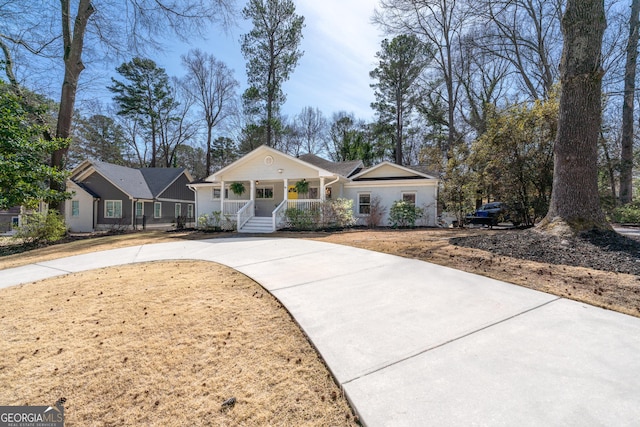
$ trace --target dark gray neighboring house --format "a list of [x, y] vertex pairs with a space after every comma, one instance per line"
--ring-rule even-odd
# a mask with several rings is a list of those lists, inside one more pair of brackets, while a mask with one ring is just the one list
[[140, 229], [144, 227], [167, 227], [177, 224], [178, 220], [190, 225], [194, 223], [195, 194], [186, 186], [193, 180], [186, 168], [130, 168], [103, 162], [86, 160], [73, 170], [67, 182], [67, 190], [73, 194], [72, 199], [66, 201], [65, 210], [65, 220], [71, 232], [87, 232], [114, 229]]

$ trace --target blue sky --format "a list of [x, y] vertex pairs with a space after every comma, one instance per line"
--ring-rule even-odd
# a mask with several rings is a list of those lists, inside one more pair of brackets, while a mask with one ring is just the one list
[[[306, 17], [301, 48], [305, 52], [289, 81], [283, 86], [288, 99], [283, 108], [283, 113], [290, 116], [297, 114], [306, 106], [318, 107], [329, 119], [334, 112], [345, 111], [354, 113], [356, 117], [368, 120], [374, 118], [370, 105], [374, 99], [369, 72], [376, 66], [375, 54], [379, 49], [383, 33], [370, 22], [377, 0], [301, 0], [296, 2], [297, 13]], [[226, 34], [214, 28], [208, 40], [178, 45], [171, 49], [151, 57], [171, 75], [181, 76], [184, 72], [181, 65], [180, 55], [187, 53], [190, 48], [197, 47], [216, 56], [234, 70], [236, 79], [240, 82], [243, 91], [246, 87], [245, 61], [240, 50], [240, 36], [250, 30], [250, 24], [239, 19], [239, 27], [233, 28]]]
[[[283, 114], [292, 118], [307, 106], [319, 108], [330, 121], [332, 114], [341, 111], [354, 114], [357, 118], [369, 121], [375, 117], [369, 105], [375, 100], [368, 73], [376, 67], [376, 55], [384, 34], [370, 21], [378, 0], [295, 0], [297, 13], [305, 17], [301, 47], [304, 53], [292, 75], [283, 87], [288, 99], [282, 109]], [[182, 77], [185, 72], [181, 63], [181, 56], [196, 47], [215, 56], [234, 70], [235, 77], [241, 84], [239, 96], [247, 86], [245, 67], [246, 63], [240, 48], [240, 37], [251, 29], [251, 23], [244, 21], [239, 17], [237, 26], [231, 28], [226, 33], [218, 27], [212, 27], [206, 40], [194, 38], [188, 44], [169, 40], [160, 51], [144, 54], [166, 70], [169, 76]], [[95, 112], [95, 100], [105, 107], [112, 103], [112, 94], [105, 88], [111, 84], [110, 77], [120, 78], [114, 68], [131, 59], [133, 55], [114, 61], [92, 61], [90, 55], [85, 55], [87, 69], [81, 74], [76, 107], [89, 113]], [[58, 58], [49, 63], [45, 59], [40, 66], [32, 67], [33, 62], [18, 66], [17, 73], [24, 83], [33, 90], [47, 95], [55, 100], [59, 100], [63, 68], [62, 63]], [[244, 5], [245, 0], [237, 0], [237, 5], [240, 10]]]

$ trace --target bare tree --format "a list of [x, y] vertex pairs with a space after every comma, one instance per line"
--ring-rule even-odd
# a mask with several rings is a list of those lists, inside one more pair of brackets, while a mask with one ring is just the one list
[[[73, 114], [80, 76], [84, 69], [83, 54], [94, 49], [101, 52], [102, 56], [119, 53], [122, 49], [137, 50], [145, 46], [156, 45], [161, 35], [171, 31], [183, 38], [205, 29], [205, 23], [227, 21], [231, 15], [232, 0], [187, 0], [179, 2], [167, 0], [128, 0], [124, 3], [107, 0], [60, 0], [58, 7], [43, 1], [40, 8], [31, 2], [17, 1], [8, 3], [12, 20], [2, 25], [1, 38], [34, 54], [62, 59], [64, 72], [55, 137], [68, 138], [71, 133]], [[53, 166], [63, 169], [67, 148], [54, 151], [51, 161]]]
[[327, 136], [328, 123], [319, 108], [313, 108], [307, 105], [294, 119], [294, 127], [299, 140], [299, 151], [303, 150], [307, 153], [316, 154], [321, 151], [324, 142]]
[[477, 42], [495, 56], [508, 61], [516, 75], [519, 87], [531, 99], [547, 99], [558, 78], [558, 65], [561, 53], [562, 37], [560, 26], [563, 0], [485, 0], [479, 10], [481, 15], [486, 21], [487, 29], [484, 36], [478, 37]]
[[212, 171], [212, 146], [214, 129], [230, 116], [235, 113], [237, 108], [236, 101], [237, 96], [236, 91], [239, 85], [238, 81], [233, 77], [233, 71], [227, 67], [225, 63], [216, 59], [212, 54], [208, 54], [196, 48], [182, 57], [182, 62], [188, 71], [184, 81], [184, 87], [194, 98], [202, 110], [207, 129], [206, 156], [206, 174], [209, 175]]
[[622, 145], [620, 169], [620, 202], [624, 204], [632, 202], [633, 193], [633, 159], [634, 122], [635, 84], [638, 52], [639, 30], [640, 0], [632, 0], [630, 17], [629, 22], [629, 34], [626, 51], [626, 60], [624, 78], [624, 98], [622, 110]]
[[568, 0], [562, 23], [563, 32], [565, 37], [560, 71], [562, 88], [560, 102], [559, 122], [554, 152], [554, 173], [551, 202], [548, 214], [540, 225], [540, 229], [556, 234], [569, 234], [585, 230], [610, 228], [601, 209], [597, 180], [597, 155], [601, 121], [601, 92], [603, 71], [601, 61], [602, 40], [606, 25], [606, 21], [603, 0]]
[[165, 108], [160, 110], [158, 115], [159, 145], [159, 156], [162, 161], [162, 167], [171, 167], [176, 166], [177, 154], [179, 148], [194, 138], [198, 131], [198, 126], [191, 113], [196, 100], [189, 92], [185, 91], [182, 82], [175, 77], [171, 79], [170, 96], [178, 102], [165, 104]]
[[436, 79], [441, 80], [445, 86], [448, 134], [446, 152], [448, 153], [459, 139], [456, 127], [456, 111], [459, 101], [459, 84], [455, 77], [455, 58], [458, 53], [457, 48], [457, 42], [463, 35], [466, 22], [470, 15], [466, 2], [462, 0], [380, 0], [381, 9], [375, 12], [374, 21], [391, 34], [413, 34], [434, 48], [434, 55], [433, 59], [437, 73]]

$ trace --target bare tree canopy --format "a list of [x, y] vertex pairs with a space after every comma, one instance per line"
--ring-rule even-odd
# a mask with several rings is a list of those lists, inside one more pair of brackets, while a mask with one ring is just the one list
[[[20, 0], [9, 0], [3, 5], [4, 25], [0, 25], [0, 39], [16, 48], [34, 54], [63, 60], [64, 72], [55, 137], [65, 139], [71, 135], [72, 120], [80, 75], [84, 69], [83, 57], [91, 57], [90, 53], [105, 55], [119, 55], [123, 49], [136, 52], [146, 46], [153, 46], [160, 35], [165, 35], [170, 31], [182, 38], [201, 32], [209, 22], [226, 23], [232, 17], [231, 0], [186, 0], [178, 2], [170, 0], [129, 0], [123, 3], [109, 0], [60, 0], [58, 7], [51, 2], [40, 0], [40, 5]], [[53, 167], [64, 169], [67, 148], [54, 151], [51, 161]]]
[[182, 57], [182, 63], [187, 70], [187, 74], [183, 82], [184, 89], [190, 93], [202, 110], [207, 129], [206, 154], [206, 174], [208, 175], [212, 172], [213, 132], [215, 128], [236, 112], [236, 90], [239, 84], [233, 76], [233, 71], [227, 67], [225, 63], [216, 59], [212, 54], [208, 54], [196, 48]]

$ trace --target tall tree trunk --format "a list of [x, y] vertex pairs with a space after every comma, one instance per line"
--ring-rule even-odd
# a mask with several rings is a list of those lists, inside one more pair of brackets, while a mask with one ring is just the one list
[[625, 204], [632, 202], [633, 192], [633, 165], [634, 113], [635, 83], [638, 51], [639, 29], [640, 0], [632, 0], [629, 27], [629, 35], [626, 52], [626, 61], [624, 81], [624, 98], [622, 114], [622, 143], [620, 171], [620, 203]]
[[554, 150], [554, 173], [551, 203], [547, 215], [540, 225], [540, 229], [555, 234], [570, 234], [592, 229], [610, 229], [600, 206], [597, 181], [597, 146], [601, 123], [601, 85], [603, 74], [601, 63], [601, 50], [603, 34], [606, 27], [604, 8], [604, 0], [568, 0], [562, 23], [564, 38], [564, 43], [561, 67], [561, 84], [562, 90], [559, 109], [559, 125]]
[[401, 165], [403, 164], [403, 112], [402, 96], [400, 93], [400, 89], [396, 89], [398, 93], [397, 92], [396, 99], [396, 158], [395, 160], [396, 164]]
[[[94, 10], [90, 0], [80, 0], [73, 28], [71, 28], [70, 5], [70, 0], [60, 0], [61, 6], [62, 29], [64, 53], [63, 57], [65, 69], [56, 130], [56, 137], [66, 139], [70, 137], [78, 82], [80, 74], [84, 68], [81, 57], [83, 49], [85, 31], [88, 21]], [[68, 147], [52, 152], [51, 165], [56, 168], [61, 170], [65, 169], [65, 160]], [[64, 183], [59, 183], [52, 181], [50, 186], [54, 190], [64, 190]], [[51, 208], [61, 210], [64, 203], [51, 203]]]
[[206, 174], [207, 178], [211, 173], [212, 141], [212, 130], [213, 126], [210, 121], [208, 121], [207, 128], [207, 140], [206, 163]]
[[614, 164], [613, 164], [606, 141], [603, 135], [601, 133], [600, 141], [605, 157], [607, 171], [609, 179], [609, 184], [611, 189], [612, 199], [614, 206], [617, 205], [616, 185], [615, 172]]

